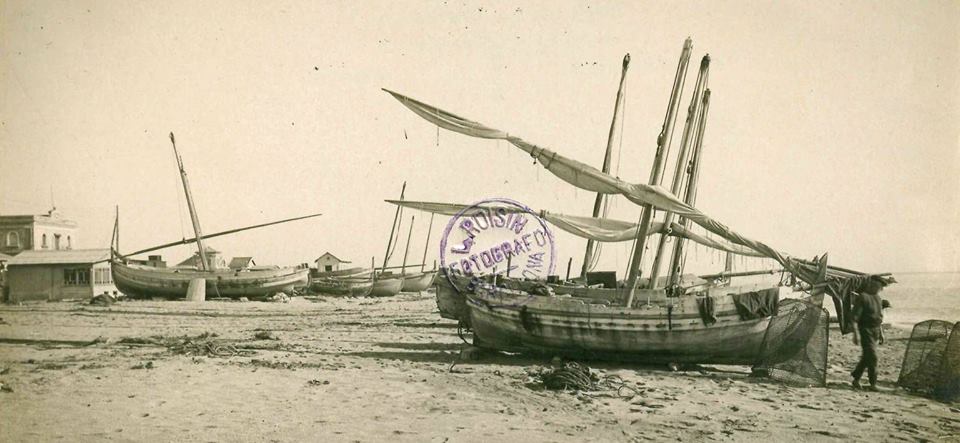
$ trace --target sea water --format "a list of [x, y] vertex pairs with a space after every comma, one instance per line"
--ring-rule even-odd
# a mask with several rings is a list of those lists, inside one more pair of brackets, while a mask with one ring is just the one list
[[[911, 329], [914, 324], [927, 320], [943, 320], [951, 322], [960, 322], [960, 272], [944, 273], [925, 272], [921, 273], [894, 273], [894, 278], [899, 282], [885, 288], [879, 295], [890, 302], [892, 307], [884, 310], [884, 322], [897, 327]], [[745, 278], [750, 283], [761, 282], [769, 284], [776, 284], [779, 274], [775, 276], [766, 276]], [[835, 318], [834, 304], [829, 297], [825, 297], [824, 306], [833, 318]], [[781, 291], [781, 297], [790, 296]]]

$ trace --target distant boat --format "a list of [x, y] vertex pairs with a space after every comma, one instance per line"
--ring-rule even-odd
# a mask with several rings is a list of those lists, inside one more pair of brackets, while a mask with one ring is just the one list
[[419, 272], [412, 274], [407, 274], [403, 276], [403, 280], [401, 292], [421, 292], [428, 289], [434, 282], [438, 273], [437, 271], [428, 271], [424, 272]]
[[249, 297], [266, 296], [281, 292], [291, 292], [294, 288], [307, 285], [309, 268], [295, 267], [262, 266], [240, 270], [216, 268], [207, 257], [207, 251], [202, 244], [204, 239], [277, 223], [315, 216], [319, 214], [222, 232], [206, 236], [202, 235], [187, 176], [182, 160], [177, 151], [173, 132], [170, 136], [177, 162], [195, 234], [195, 238], [138, 251], [132, 255], [178, 244], [197, 242], [199, 259], [195, 268], [161, 268], [137, 264], [118, 252], [119, 234], [118, 222], [115, 224], [111, 260], [113, 279], [118, 290], [131, 297], [148, 298], [152, 297], [185, 298], [191, 280], [204, 279], [207, 297]]
[[396, 295], [401, 291], [403, 283], [403, 278], [399, 276], [382, 275], [378, 275], [373, 283], [373, 287], [369, 295], [375, 297], [383, 297]]
[[317, 272], [311, 274], [309, 288], [311, 292], [322, 294], [333, 295], [351, 296], [355, 297], [368, 296], [373, 289], [374, 283], [372, 274], [373, 270], [369, 268], [356, 267], [337, 271]]

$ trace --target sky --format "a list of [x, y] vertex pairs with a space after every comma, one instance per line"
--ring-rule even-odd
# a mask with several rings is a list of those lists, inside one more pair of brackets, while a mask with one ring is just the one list
[[[327, 251], [360, 265], [382, 261], [395, 210], [382, 200], [397, 197], [406, 181], [406, 199], [468, 203], [491, 197], [508, 197], [536, 209], [589, 216], [594, 196], [565, 184], [508, 144], [441, 131], [408, 111], [380, 88], [392, 89], [599, 167], [603, 158], [623, 56], [630, 53], [622, 131], [615, 140], [613, 173], [630, 182], [647, 182], [682, 43], [689, 35], [694, 47], [683, 108], [687, 103], [700, 56], [711, 54], [710, 102], [697, 207], [735, 230], [795, 256], [810, 257], [829, 251], [831, 263], [868, 272], [960, 271], [960, 2], [897, 2], [466, 2], [24, 1], [0, 1], [0, 214], [44, 214], [52, 204], [80, 224], [79, 247], [108, 247], [116, 205], [120, 211], [120, 251], [129, 251], [193, 236], [168, 135], [174, 132], [191, 184], [201, 224], [206, 233], [317, 212], [324, 216], [208, 241], [227, 256], [253, 256], [259, 264], [293, 264], [311, 261]], [[401, 260], [411, 216], [415, 216], [409, 261], [419, 260], [424, 251], [430, 216], [405, 210], [394, 265]], [[568, 257], [579, 270], [585, 240], [557, 233], [558, 273], [564, 274]], [[625, 272], [630, 243], [605, 245], [598, 268]], [[609, 217], [635, 222], [641, 209], [616, 197]], [[438, 256], [439, 237], [448, 217], [436, 217], [427, 249], [428, 267]], [[692, 247], [690, 261], [717, 268], [717, 255]], [[160, 251], [168, 261], [179, 262], [194, 250], [185, 246]]]

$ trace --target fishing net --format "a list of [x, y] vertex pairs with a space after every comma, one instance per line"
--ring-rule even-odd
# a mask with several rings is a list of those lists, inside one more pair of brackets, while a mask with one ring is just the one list
[[825, 386], [829, 337], [828, 328], [829, 314], [822, 306], [822, 295], [801, 300], [789, 299], [781, 301], [778, 314], [772, 318], [767, 328], [761, 350], [760, 363], [754, 367], [755, 373], [790, 383], [808, 385]]
[[909, 339], [897, 384], [904, 388], [946, 400], [960, 399], [960, 322], [954, 323], [938, 320], [926, 320], [915, 325]]

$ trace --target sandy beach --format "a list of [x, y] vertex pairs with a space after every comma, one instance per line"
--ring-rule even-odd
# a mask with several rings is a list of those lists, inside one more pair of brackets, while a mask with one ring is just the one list
[[[236, 302], [125, 302], [106, 307], [67, 302], [0, 307], [0, 380], [5, 388], [0, 394], [0, 421], [5, 441], [492, 441], [644, 441], [648, 440], [793, 441], [865, 440], [960, 441], [960, 407], [908, 394], [894, 386], [905, 347], [906, 330], [888, 329], [888, 344], [881, 347], [881, 393], [851, 391], [848, 374], [860, 352], [848, 339], [831, 330], [828, 388], [801, 387], [747, 377], [747, 367], [718, 367], [672, 372], [665, 368], [613, 363], [586, 362], [599, 375], [618, 375], [639, 393], [547, 391], [530, 383], [529, 373], [551, 362], [541, 358], [499, 354], [482, 356], [479, 361], [461, 361], [457, 323], [439, 318], [432, 293], [383, 299], [295, 298], [288, 303]], [[174, 339], [183, 336], [195, 337], [191, 343]], [[198, 340], [205, 333], [217, 335]]]

